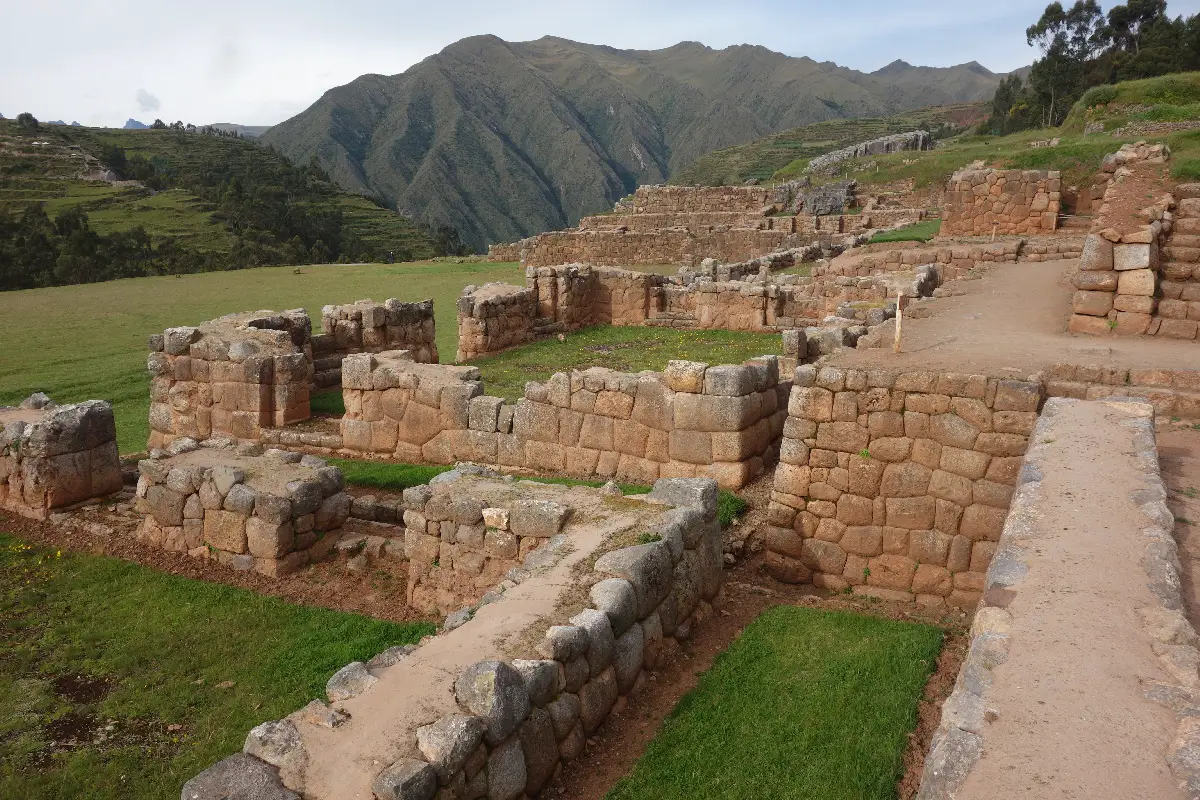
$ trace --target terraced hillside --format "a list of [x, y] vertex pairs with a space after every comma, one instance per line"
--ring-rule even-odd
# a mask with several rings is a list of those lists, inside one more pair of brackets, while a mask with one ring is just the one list
[[[434, 232], [361, 196], [340, 190], [317, 167], [292, 165], [274, 150], [240, 139], [166, 130], [123, 130], [44, 126], [29, 132], [10, 121], [0, 121], [0, 224], [18, 225], [29, 208], [44, 207], [46, 222], [25, 222], [28, 228], [44, 227], [67, 211], [85, 213], [88, 236], [95, 235], [102, 251], [104, 238], [144, 231], [147, 256], [165, 271], [195, 271], [329, 260], [378, 260], [391, 250], [400, 261], [428, 258], [456, 248], [453, 234]], [[10, 274], [6, 283], [14, 286], [77, 282], [79, 278], [43, 276], [30, 283], [14, 283]], [[8, 257], [31, 270], [38, 259], [24, 251]]]
[[985, 118], [989, 109], [985, 103], [968, 103], [928, 108], [884, 118], [835, 119], [804, 126], [707, 154], [672, 176], [670, 183], [681, 185], [736, 185], [751, 179], [765, 181], [774, 177], [794, 177], [814, 157], [877, 137], [919, 129], [948, 133], [960, 132]]

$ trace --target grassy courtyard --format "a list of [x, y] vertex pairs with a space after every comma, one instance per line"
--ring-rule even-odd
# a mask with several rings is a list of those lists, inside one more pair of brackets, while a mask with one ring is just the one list
[[0, 362], [0, 404], [13, 404], [35, 391], [44, 391], [61, 403], [97, 398], [114, 402], [121, 452], [135, 452], [144, 449], [148, 435], [149, 379], [145, 368], [148, 336], [169, 326], [195, 324], [232, 312], [262, 309], [306, 308], [318, 323], [322, 305], [349, 302], [368, 297], [381, 301], [392, 296], [408, 302], [434, 298], [439, 347], [444, 361], [453, 361], [457, 340], [456, 300], [464, 284], [494, 281], [523, 282], [523, 274], [518, 264], [438, 261], [398, 264], [304, 266], [297, 273], [290, 267], [120, 280], [104, 283], [0, 293], [0, 340], [5, 346]]
[[671, 800], [760, 798], [808, 800], [891, 800], [895, 795], [908, 735], [915, 728], [918, 699], [935, 666], [944, 634], [937, 628], [845, 613], [783, 606], [770, 610], [757, 619], [701, 679], [698, 687], [681, 700], [632, 772], [607, 794], [608, 800]]
[[0, 626], [5, 644], [0, 653], [0, 797], [33, 800], [86, 797], [90, 800], [146, 800], [176, 797], [183, 782], [215, 761], [240, 750], [247, 730], [265, 720], [279, 718], [324, 695], [325, 680], [345, 663], [370, 657], [392, 645], [414, 642], [433, 631], [433, 625], [392, 623], [321, 609], [296, 606], [244, 590], [175, 577], [112, 558], [35, 548], [0, 532]]

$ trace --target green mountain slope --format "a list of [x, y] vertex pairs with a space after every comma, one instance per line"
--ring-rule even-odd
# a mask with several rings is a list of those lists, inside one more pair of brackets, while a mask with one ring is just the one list
[[825, 120], [888, 115], [928, 105], [989, 98], [1000, 78], [974, 64], [942, 69], [893, 65], [872, 75], [744, 44], [718, 51], [690, 41], [657, 51], [621, 50], [548, 37], [533, 42], [509, 43], [491, 35], [464, 39], [396, 76], [367, 75], [330, 91], [306, 111], [270, 129], [262, 138], [299, 164], [315, 157], [340, 186], [381, 197], [428, 223], [452, 225], [474, 247], [574, 224], [583, 215], [603, 210], [642, 183], [660, 183], [706, 153], [791, 128]]
[[[399, 259], [420, 259], [439, 254], [447, 244], [413, 221], [333, 184], [318, 168], [294, 166], [279, 153], [248, 140], [166, 130], [129, 130], [44, 126], [31, 132], [10, 121], [0, 121], [0, 240], [0, 288], [18, 288], [168, 272], [185, 272], [331, 260], [375, 260], [392, 250]], [[84, 273], [61, 268], [67, 228], [58, 224], [58, 241], [33, 248], [30, 236], [50, 235], [48, 224], [66, 213], [83, 232], [74, 244], [76, 261], [92, 261]], [[116, 255], [104, 237], [115, 237], [136, 250], [137, 267], [129, 268], [125, 254]]]
[[689, 166], [672, 175], [671, 182], [681, 185], [718, 185], [739, 184], [751, 179], [766, 181], [774, 176], [783, 179], [795, 177], [811, 158], [845, 147], [887, 135], [918, 129], [956, 131], [976, 124], [988, 115], [990, 106], [984, 102], [933, 107], [882, 118], [839, 119], [803, 126], [704, 155]]

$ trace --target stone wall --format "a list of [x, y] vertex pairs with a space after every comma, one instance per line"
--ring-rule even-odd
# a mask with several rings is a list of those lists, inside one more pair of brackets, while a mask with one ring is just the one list
[[[1153, 412], [1137, 402], [1094, 403], [1055, 399], [1047, 402], [1024, 462], [1021, 479], [983, 584], [984, 593], [971, 630], [969, 648], [952, 695], [946, 701], [925, 764], [917, 800], [973, 800], [1022, 794], [1032, 775], [1003, 772], [1026, 765], [1029, 752], [1055, 750], [1055, 768], [1037, 777], [1043, 796], [1074, 794], [1087, 797], [1184, 796], [1200, 781], [1200, 770], [1194, 757], [1200, 738], [1188, 701], [1196, 685], [1197, 635], [1184, 613], [1180, 560], [1156, 451]], [[1104, 697], [1104, 713], [1068, 702], [1046, 715], [1047, 703], [1077, 687], [1080, 665], [1086, 665], [1090, 696]], [[1104, 462], [1117, 483], [1081, 476], [1053, 454], [1067, 449], [1072, 457]], [[1068, 526], [1072, 512], [1081, 508], [1103, 509], [1105, 524]], [[1138, 736], [1112, 737], [1113, 718]], [[1071, 497], [1068, 509], [1056, 500]]]
[[745, 228], [669, 228], [649, 231], [593, 230], [574, 230], [545, 233], [525, 242], [522, 251], [522, 263], [527, 266], [551, 266], [575, 263], [586, 263], [598, 266], [658, 265], [665, 264], [695, 265], [707, 257], [725, 261], [740, 261], [806, 243], [802, 241], [792, 241], [789, 237], [796, 235], [783, 230], [765, 230]]
[[15, 408], [0, 407], [0, 508], [37, 519], [46, 519], [51, 511], [112, 494], [122, 488], [121, 465], [117, 447], [115, 422], [111, 403], [97, 400], [63, 406], [56, 405], [41, 393], [32, 396]]
[[[1193, 273], [1200, 256], [1200, 201], [1188, 197], [1177, 205], [1174, 194], [1147, 195], [1147, 182], [1159, 183], [1152, 171], [1137, 175], [1129, 168], [1140, 164], [1161, 165], [1170, 154], [1165, 145], [1127, 145], [1105, 159], [1105, 168], [1115, 173], [1105, 192], [1104, 203], [1086, 241], [1079, 272], [1072, 278], [1075, 287], [1069, 331], [1094, 335], [1155, 335], [1195, 341], [1200, 323], [1200, 281]], [[1188, 194], [1200, 193], [1200, 188], [1184, 186], [1179, 189]], [[1130, 207], [1140, 209], [1131, 215]]]
[[578, 229], [585, 231], [609, 231], [621, 229], [634, 232], [652, 232], [664, 229], [677, 228], [709, 229], [722, 227], [729, 228], [769, 229], [772, 218], [767, 216], [762, 209], [750, 212], [736, 211], [649, 213], [613, 214], [592, 216], [581, 219]]
[[523, 399], [514, 404], [486, 395], [476, 368], [415, 364], [383, 354], [349, 356], [342, 376], [346, 413], [342, 423], [342, 445], [345, 450], [411, 462], [451, 463], [469, 461], [589, 477], [595, 476], [648, 484], [661, 477], [714, 477], [723, 487], [740, 488], [775, 462], [789, 382], [779, 382], [777, 358], [769, 355], [740, 366], [716, 366], [673, 360], [664, 373], [627, 374], [599, 368], [555, 375], [545, 383], [529, 382]]
[[989, 235], [994, 232], [1003, 235], [1054, 232], [1057, 228], [1057, 219], [1060, 208], [1061, 176], [1060, 172], [983, 169], [970, 169], [955, 173], [952, 177], [945, 197], [941, 235]]
[[721, 212], [761, 212], [767, 207], [773, 205], [774, 194], [772, 188], [759, 186], [721, 186], [715, 187], [655, 185], [638, 187], [632, 198], [631, 211], [637, 214], [655, 213], [668, 214], [682, 214]]
[[[714, 613], [723, 581], [721, 531], [716, 519], [717, 491], [712, 481], [659, 481], [649, 497], [632, 497], [602, 513], [590, 525], [567, 534], [571, 548], [538, 547], [490, 602], [472, 609], [418, 646], [394, 647], [365, 662], [352, 662], [330, 678], [326, 690], [331, 705], [318, 700], [284, 719], [264, 723], [248, 733], [243, 753], [224, 759], [183, 786], [185, 797], [234, 797], [242, 786], [257, 786], [260, 796], [325, 800], [345, 796], [431, 800], [434, 796], [507, 800], [538, 796], [554, 779], [561, 764], [581, 757], [588, 741], [614, 709], [639, 702], [656, 669]], [[639, 532], [656, 534], [655, 542], [626, 546], [616, 540]], [[462, 476], [453, 482], [467, 498], [474, 495], [480, 480]], [[514, 507], [509, 516], [509, 528], [519, 516]]]
[[818, 173], [831, 171], [838, 164], [847, 160], [872, 155], [880, 155], [903, 151], [918, 151], [932, 149], [934, 144], [931, 135], [926, 131], [914, 131], [910, 132], [888, 135], [825, 154], [813, 159], [805, 169], [809, 172]]
[[150, 353], [147, 364], [151, 375], [150, 448], [160, 448], [183, 436], [197, 440], [226, 436], [244, 440], [258, 441], [264, 428], [301, 421], [309, 417], [310, 384], [313, 372], [311, 322], [303, 309], [291, 311], [231, 315], [194, 327], [175, 327], [150, 337]]
[[768, 551], [767, 568], [774, 577], [789, 582], [813, 582], [816, 586], [938, 606], [974, 607], [981, 595], [984, 574], [996, 548], [1021, 461], [1043, 397], [1040, 384], [971, 375], [850, 370], [804, 366], [796, 371], [764, 539]]
[[164, 456], [140, 461], [136, 508], [146, 516], [136, 538], [155, 547], [218, 561], [239, 570], [252, 570], [273, 577], [290, 573], [331, 553], [340, 530], [350, 513], [350, 499], [340, 470], [312, 457], [275, 450], [263, 455], [250, 455], [262, 448], [235, 448], [232, 441], [209, 440], [203, 448], [180, 439]]
[[368, 299], [345, 305], [325, 305], [322, 310], [322, 325], [324, 333], [312, 336], [312, 348], [314, 359], [314, 386], [321, 388], [340, 385], [341, 360], [350, 353], [408, 350], [416, 361], [424, 363], [437, 363], [439, 359], [436, 345], [433, 300], [406, 303], [392, 298], [378, 304]]

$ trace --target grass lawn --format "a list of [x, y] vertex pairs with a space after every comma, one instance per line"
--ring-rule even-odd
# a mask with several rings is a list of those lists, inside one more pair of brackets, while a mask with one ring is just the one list
[[548, 339], [468, 362], [480, 368], [487, 394], [515, 401], [523, 396], [525, 383], [529, 381], [544, 381], [555, 373], [597, 366], [628, 372], [664, 369], [669, 360], [679, 359], [718, 364], [736, 364], [764, 354], [779, 354], [782, 345], [779, 334], [639, 327], [599, 326], [567, 334], [565, 342]]
[[61, 403], [101, 398], [114, 402], [121, 452], [143, 451], [148, 435], [149, 379], [145, 369], [148, 336], [169, 326], [194, 324], [232, 312], [305, 307], [318, 321], [322, 305], [349, 302], [368, 297], [381, 301], [391, 296], [407, 301], [434, 298], [439, 348], [445, 361], [453, 361], [457, 340], [456, 300], [464, 284], [502, 280], [521, 284], [524, 275], [516, 263], [438, 261], [395, 264], [304, 266], [298, 276], [288, 267], [119, 280], [104, 283], [0, 293], [0, 404], [14, 404], [35, 391], [44, 391]]
[[941, 219], [928, 219], [900, 228], [875, 234], [868, 243], [872, 244], [915, 241], [920, 242], [928, 242], [938, 234], [942, 223]]
[[844, 613], [778, 606], [758, 618], [700, 680], [699, 686], [680, 701], [632, 772], [609, 792], [609, 800], [641, 799], [794, 798], [802, 800], [890, 800], [894, 797], [908, 735], [915, 727], [917, 704], [941, 647], [943, 633], [937, 628]]
[[297, 606], [240, 589], [170, 576], [116, 559], [35, 548], [0, 533], [0, 625], [6, 642], [0, 653], [0, 797], [28, 800], [87, 797], [91, 800], [146, 800], [177, 797], [183, 782], [212, 763], [240, 749], [248, 729], [265, 720], [279, 718], [322, 696], [329, 675], [350, 661], [365, 659], [393, 645], [413, 642], [434, 631], [430, 624], [394, 624], [340, 612]]
[[[342, 469], [348, 484], [397, 492], [415, 486], [427, 483], [438, 474], [451, 470], [454, 466], [422, 465], [339, 459], [330, 459], [330, 463]], [[728, 526], [749, 508], [749, 503], [731, 491], [721, 489], [718, 498], [718, 517], [723, 526]], [[573, 486], [578, 485], [596, 487], [603, 485], [604, 481], [546, 477], [528, 478], [539, 482]], [[650, 486], [634, 484], [618, 484], [625, 495], [644, 494], [651, 490]]]

